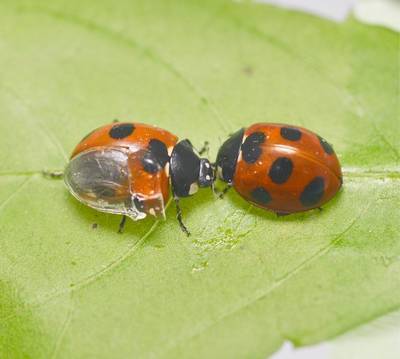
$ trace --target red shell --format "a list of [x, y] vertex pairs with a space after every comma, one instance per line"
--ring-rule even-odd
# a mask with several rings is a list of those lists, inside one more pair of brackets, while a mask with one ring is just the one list
[[[136, 154], [141, 151], [145, 153], [151, 140], [158, 140], [164, 143], [170, 154], [178, 139], [176, 136], [167, 131], [157, 127], [149, 125], [137, 123], [113, 123], [96, 129], [85, 137], [81, 141], [72, 152], [71, 159], [88, 149], [110, 147], [133, 149]], [[161, 191], [164, 203], [167, 203], [170, 194], [169, 187], [169, 179], [168, 168], [164, 171], [153, 174], [145, 171], [138, 155], [129, 157], [129, 165], [131, 176], [131, 186], [121, 186], [121, 190], [125, 193], [116, 193], [116, 201], [122, 198], [130, 196], [129, 189], [136, 193], [140, 193], [144, 200], [145, 212], [149, 212], [154, 206], [150, 199], [154, 194], [155, 191]]]
[[[304, 128], [289, 125], [262, 123], [257, 123], [246, 129], [244, 135], [234, 175], [233, 186], [240, 195], [257, 206], [268, 209], [281, 214], [286, 214], [303, 211], [313, 208], [319, 207], [331, 199], [338, 191], [342, 184], [342, 177], [341, 168], [337, 157], [328, 143], [316, 134]], [[256, 160], [251, 163], [243, 158], [243, 146], [249, 136], [255, 133], [259, 135], [264, 134], [265, 140], [259, 146], [261, 152]], [[276, 173], [281, 174], [286, 164], [288, 170], [285, 177], [272, 179], [271, 174], [275, 162]], [[283, 136], [281, 132], [285, 135], [288, 131], [297, 136]], [[276, 162], [280, 158], [286, 159]], [[300, 138], [295, 138], [300, 134]]]

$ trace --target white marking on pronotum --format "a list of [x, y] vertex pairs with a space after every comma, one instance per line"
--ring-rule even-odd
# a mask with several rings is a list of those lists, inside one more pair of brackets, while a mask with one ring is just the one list
[[206, 168], [210, 168], [210, 164], [206, 162], [205, 165]]
[[[240, 162], [242, 159], [242, 149], [241, 151], [242, 146], [240, 146], [239, 148], [239, 152], [237, 160], [237, 162]], [[241, 145], [243, 145], [243, 144], [248, 136], [246, 135], [244, 135], [242, 140]]]
[[197, 192], [198, 191], [198, 187], [197, 183], [193, 182], [195, 183], [193, 183], [190, 185], [189, 194], [191, 195]]
[[150, 208], [149, 211], [150, 214], [154, 216], [156, 216], [156, 212], [155, 212], [154, 208]]
[[219, 165], [217, 168], [217, 175], [219, 178], [223, 178], [222, 173], [222, 169]]
[[206, 180], [209, 180], [207, 181], [211, 180], [211, 179], [210, 175], [206, 175]]

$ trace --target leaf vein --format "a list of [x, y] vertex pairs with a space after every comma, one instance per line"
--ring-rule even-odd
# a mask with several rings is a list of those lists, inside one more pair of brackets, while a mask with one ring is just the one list
[[[78, 293], [82, 289], [97, 281], [101, 278], [106, 274], [120, 265], [134, 253], [140, 246], [154, 231], [158, 225], [162, 220], [156, 220], [147, 232], [135, 243], [126, 251], [121, 255], [106, 265], [100, 270], [80, 280], [71, 288], [64, 288], [60, 290], [52, 292], [40, 298], [39, 300], [27, 303], [33, 307], [39, 307], [47, 303], [56, 298], [67, 294]], [[7, 321], [13, 319], [19, 314], [17, 313], [4, 318], [3, 317], [3, 321]]]
[[[36, 123], [41, 131], [44, 135], [50, 142], [60, 153], [64, 159], [64, 160], [68, 161], [68, 157], [65, 150], [62, 146], [58, 138], [39, 120]], [[2, 85], [2, 87], [7, 93], [13, 97], [26, 108], [29, 112], [34, 113], [35, 110], [31, 104], [26, 101], [13, 89], [8, 86]], [[27, 118], [31, 119], [29, 116]]]
[[141, 43], [136, 39], [126, 36], [119, 32], [109, 28], [103, 25], [78, 16], [38, 6], [34, 7], [25, 8], [24, 11], [29, 12], [37, 12], [50, 17], [56, 20], [65, 22], [85, 29], [109, 38], [118, 42], [129, 48], [133, 48], [140, 51], [154, 63], [160, 66], [180, 80], [188, 89], [198, 97], [201, 102], [207, 106], [221, 127], [225, 132], [229, 131], [214, 101], [209, 98], [203, 90], [185, 75], [169, 61], [168, 61], [153, 49], [148, 46]]
[[181, 339], [175, 342], [171, 347], [167, 349], [166, 354], [179, 346], [183, 342], [194, 339], [212, 327], [232, 316], [238, 312], [244, 310], [262, 300], [280, 287], [304, 269], [309, 264], [315, 261], [324, 255], [335, 245], [340, 242], [345, 234], [350, 231], [363, 214], [370, 208], [372, 201], [355, 217], [351, 221], [345, 229], [341, 232], [327, 245], [302, 262], [296, 267], [274, 282], [270, 287], [265, 290], [260, 292], [256, 297], [244, 303], [240, 303], [237, 307], [224, 314], [211, 323], [207, 324]]
[[27, 177], [16, 190], [12, 192], [10, 196], [5, 199], [0, 205], [0, 212], [2, 212], [14, 197], [18, 195], [26, 186], [30, 181], [33, 178], [31, 177]]
[[[66, 333], [70, 325], [75, 307], [74, 308], [74, 303], [72, 302], [68, 311], [65, 319], [61, 329], [55, 342], [55, 344], [51, 358], [54, 359], [57, 357]], [[71, 298], [70, 296], [71, 302], [73, 299], [73, 293], [71, 293]]]

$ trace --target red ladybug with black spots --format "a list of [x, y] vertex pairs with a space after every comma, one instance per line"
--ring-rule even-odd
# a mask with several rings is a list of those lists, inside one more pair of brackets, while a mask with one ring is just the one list
[[217, 176], [234, 188], [246, 200], [259, 207], [270, 210], [280, 215], [285, 215], [320, 207], [334, 196], [342, 186], [342, 176], [340, 163], [331, 145], [320, 136], [304, 128], [280, 124], [258, 123], [246, 128], [242, 128], [232, 135], [221, 147], [217, 155], [216, 166]]
[[93, 131], [80, 141], [74, 150], [64, 175], [65, 182], [69, 190], [78, 200], [91, 207], [100, 211], [123, 215], [120, 229], [121, 231], [127, 217], [138, 220], [150, 215], [157, 217], [165, 217], [165, 206], [169, 198], [171, 187], [177, 210], [177, 218], [182, 230], [189, 236], [189, 232], [183, 223], [178, 198], [187, 197], [195, 193], [199, 187], [211, 187], [214, 181], [213, 169], [207, 158], [201, 158], [188, 139], [179, 141], [176, 136], [165, 130], [154, 126], [138, 123], [113, 123], [99, 128]]

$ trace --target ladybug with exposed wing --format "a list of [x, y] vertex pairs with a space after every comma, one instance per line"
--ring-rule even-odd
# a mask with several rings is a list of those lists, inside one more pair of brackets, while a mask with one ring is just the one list
[[189, 232], [183, 222], [179, 202], [180, 198], [190, 196], [197, 192], [199, 187], [212, 187], [214, 180], [213, 169], [209, 161], [205, 158], [201, 158], [195, 150], [190, 141], [186, 139], [179, 141], [176, 136], [165, 130], [154, 126], [138, 123], [126, 123], [108, 124], [93, 131], [80, 141], [72, 153], [71, 159], [64, 173], [64, 180], [70, 192], [81, 202], [99, 211], [123, 215], [120, 227], [121, 232], [127, 216], [137, 221], [149, 215], [165, 218], [165, 207], [170, 195], [170, 188], [176, 204], [178, 221], [182, 230], [189, 236]]

